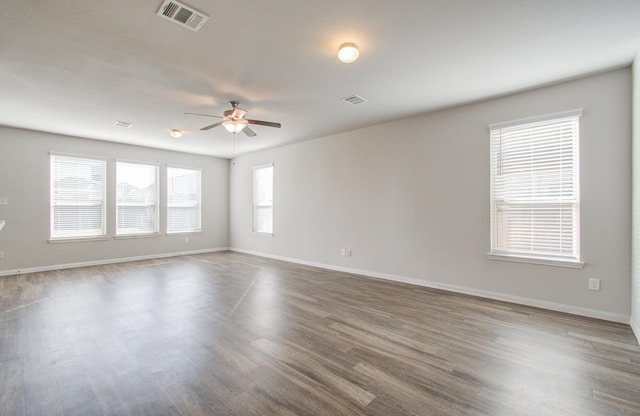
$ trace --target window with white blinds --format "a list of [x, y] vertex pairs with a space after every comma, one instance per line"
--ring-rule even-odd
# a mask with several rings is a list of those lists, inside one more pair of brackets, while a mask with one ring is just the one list
[[273, 234], [273, 164], [265, 165], [253, 167], [253, 231], [257, 233]]
[[81, 238], [101, 237], [106, 235], [105, 222], [105, 180], [106, 160], [51, 154], [50, 159], [50, 240]]
[[580, 263], [579, 139], [579, 119], [582, 111], [574, 111], [522, 122], [503, 123], [490, 126], [491, 156], [491, 255], [574, 263]]
[[201, 171], [198, 170], [174, 167], [167, 167], [167, 233], [196, 232], [201, 231]]
[[130, 235], [149, 234], [157, 232], [158, 214], [158, 166], [146, 164], [124, 162], [118, 161], [116, 165], [116, 235]]

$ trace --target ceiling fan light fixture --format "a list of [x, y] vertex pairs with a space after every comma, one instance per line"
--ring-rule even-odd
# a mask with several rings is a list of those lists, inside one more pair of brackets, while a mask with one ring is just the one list
[[233, 133], [238, 133], [242, 131], [246, 125], [246, 121], [238, 120], [227, 120], [222, 123], [222, 124], [228, 132]]
[[205, 131], [222, 125], [228, 132], [235, 133], [243, 132], [247, 137], [253, 137], [257, 134], [247, 125], [251, 124], [276, 128], [280, 128], [282, 124], [275, 122], [265, 121], [245, 118], [247, 111], [238, 107], [239, 103], [236, 101], [230, 101], [229, 103], [233, 109], [224, 112], [222, 116], [206, 114], [186, 112], [185, 114], [210, 117], [221, 119], [221, 121], [203, 127], [199, 130]]
[[358, 48], [356, 44], [352, 42], [344, 42], [340, 47], [338, 52], [338, 56], [339, 60], [345, 63], [351, 63], [355, 61], [359, 56], [359, 52]]
[[169, 134], [173, 137], [176, 138], [180, 138], [183, 134], [181, 130], [177, 129], [172, 129]]

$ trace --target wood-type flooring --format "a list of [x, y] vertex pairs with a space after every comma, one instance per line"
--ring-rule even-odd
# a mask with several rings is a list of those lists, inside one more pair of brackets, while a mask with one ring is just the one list
[[0, 277], [0, 415], [438, 415], [537, 416], [640, 415], [640, 350], [629, 326], [506, 303], [229, 252], [224, 252]]

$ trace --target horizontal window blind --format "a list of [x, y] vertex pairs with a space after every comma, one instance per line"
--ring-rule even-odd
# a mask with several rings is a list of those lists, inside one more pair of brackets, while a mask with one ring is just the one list
[[116, 235], [124, 235], [147, 234], [157, 232], [158, 166], [124, 162], [117, 162], [116, 167], [116, 218], [117, 222]]
[[171, 167], [167, 167], [167, 232], [171, 233], [182, 232], [196, 232], [201, 230], [201, 171], [199, 170]]
[[50, 239], [99, 237], [105, 235], [105, 180], [106, 164], [105, 160], [50, 154]]
[[496, 128], [491, 128], [491, 225], [492, 253], [527, 257], [579, 261], [579, 112], [565, 116]]
[[253, 231], [260, 233], [273, 233], [273, 165], [262, 166], [254, 167], [253, 172]]

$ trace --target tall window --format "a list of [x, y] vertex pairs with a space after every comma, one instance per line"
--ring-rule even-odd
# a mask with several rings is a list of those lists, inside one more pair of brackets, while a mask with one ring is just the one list
[[258, 166], [253, 168], [253, 231], [259, 233], [273, 234], [273, 164]]
[[196, 232], [201, 230], [201, 170], [172, 167], [167, 167], [167, 233]]
[[582, 111], [574, 111], [523, 122], [501, 123], [490, 126], [491, 150], [491, 254], [498, 258], [503, 256], [551, 262], [580, 264], [579, 229], [580, 221], [579, 174], [579, 119]]
[[105, 180], [106, 164], [105, 160], [50, 154], [50, 236], [51, 240], [70, 238], [86, 238], [104, 236], [106, 232], [105, 227]]
[[116, 167], [116, 216], [117, 222], [116, 235], [127, 235], [148, 234], [157, 232], [158, 214], [158, 166], [137, 163], [117, 162]]

